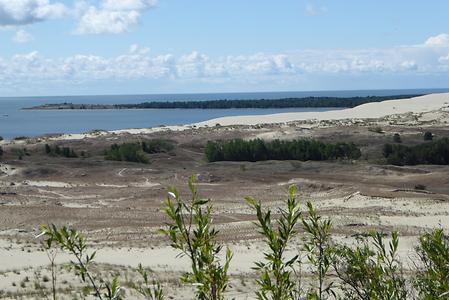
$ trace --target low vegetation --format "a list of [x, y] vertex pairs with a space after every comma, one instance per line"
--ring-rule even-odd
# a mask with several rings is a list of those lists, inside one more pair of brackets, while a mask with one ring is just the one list
[[113, 144], [109, 149], [105, 151], [105, 159], [109, 160], [120, 161], [124, 161], [142, 163], [148, 163], [149, 159], [146, 153], [150, 154], [159, 153], [164, 153], [172, 151], [174, 147], [173, 143], [167, 140], [159, 139], [155, 139], [153, 140], [143, 141], [139, 143], [138, 142], [134, 143]]
[[[419, 294], [419, 299], [447, 299], [449, 295], [449, 236], [439, 229], [424, 233], [419, 239], [412, 274], [405, 275], [402, 264], [398, 257], [399, 237], [397, 232], [392, 232], [388, 244], [385, 240], [385, 233], [375, 232], [359, 236], [357, 245], [338, 244], [332, 239], [332, 220], [323, 218], [317, 213], [311, 202], [307, 202], [305, 214], [296, 197], [297, 187], [291, 185], [284, 209], [280, 207], [277, 219], [272, 210], [264, 208], [261, 202], [249, 197], [245, 199], [256, 215], [256, 224], [266, 245], [263, 260], [255, 263], [255, 269], [260, 276], [256, 281], [255, 295], [259, 299], [267, 300], [314, 299], [318, 300], [331, 299], [380, 299], [405, 300]], [[217, 238], [219, 233], [213, 226], [213, 208], [209, 200], [200, 198], [192, 177], [188, 184], [192, 195], [188, 201], [183, 200], [176, 188], [171, 188], [164, 208], [168, 219], [166, 227], [160, 231], [168, 238], [172, 247], [190, 259], [191, 270], [182, 276], [182, 281], [195, 289], [195, 299], [208, 300], [226, 300], [226, 292], [229, 288], [229, 267], [232, 261], [232, 252], [227, 248], [224, 258], [221, 254], [223, 247]], [[85, 291], [98, 299], [125, 299], [129, 294], [120, 284], [120, 274], [116, 274], [111, 281], [100, 278], [91, 269], [96, 253], [87, 251], [86, 238], [74, 229], [51, 225], [42, 227], [42, 235], [45, 239], [45, 246], [47, 250], [57, 247], [71, 254], [74, 258], [70, 264], [75, 273], [86, 285]], [[140, 265], [137, 271], [143, 279], [134, 283], [133, 289], [146, 299], [161, 300], [165, 298], [164, 286], [155, 279], [150, 279], [151, 272]], [[312, 278], [307, 284], [302, 281], [302, 259], [305, 255]], [[299, 248], [294, 242], [303, 244]], [[57, 295], [53, 290], [53, 300]]]
[[68, 158], [74, 158], [78, 157], [78, 155], [75, 151], [75, 150], [69, 147], [61, 147], [57, 145], [53, 147], [47, 144], [45, 144], [45, 152], [47, 155], [56, 156], [60, 156]]
[[338, 143], [334, 144], [328, 143], [324, 143], [319, 141], [306, 139], [287, 141], [280, 140], [266, 141], [260, 139], [256, 139], [247, 141], [240, 139], [236, 139], [228, 141], [209, 141], [206, 146], [205, 151], [208, 162], [221, 161], [252, 161], [250, 162], [269, 160], [298, 160], [302, 161], [313, 160], [353, 159], [357, 159], [362, 155], [360, 150], [354, 143]]
[[445, 165], [449, 164], [449, 138], [442, 139], [425, 143], [414, 146], [408, 146], [396, 144], [385, 144], [383, 148], [383, 154], [389, 164], [398, 165], [400, 166], [407, 165], [428, 164]]
[[423, 136], [423, 138], [425, 141], [429, 141], [433, 140], [433, 135], [430, 131], [426, 131]]

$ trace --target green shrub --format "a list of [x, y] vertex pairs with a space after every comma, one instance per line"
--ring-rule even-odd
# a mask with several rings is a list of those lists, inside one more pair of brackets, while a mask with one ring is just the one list
[[156, 153], [160, 153], [169, 152], [173, 150], [174, 146], [172, 142], [168, 140], [162, 139], [151, 139], [153, 140], [149, 140], [141, 142], [143, 151], [150, 154]]
[[363, 239], [354, 248], [349, 246], [339, 246], [337, 252], [337, 259], [335, 265], [335, 270], [337, 275], [341, 282], [341, 290], [343, 295], [343, 299], [379, 299], [406, 300], [409, 294], [402, 271], [402, 266], [398, 259], [397, 255], [399, 240], [397, 232], [393, 232], [391, 237], [392, 239], [387, 248], [385, 244], [381, 233], [372, 233], [368, 239]]
[[405, 165], [428, 164], [446, 165], [449, 164], [449, 138], [445, 138], [439, 140], [421, 144], [416, 146], [394, 145], [387, 144], [384, 146], [383, 153], [389, 164], [398, 165]]
[[335, 296], [334, 289], [335, 282], [327, 280], [336, 259], [335, 253], [336, 253], [335, 249], [331, 241], [331, 232], [332, 224], [329, 219], [324, 219], [318, 215], [311, 202], [307, 202], [308, 214], [308, 218], [302, 218], [302, 222], [305, 232], [304, 250], [305, 250], [309, 264], [311, 273], [316, 280], [316, 284], [312, 282], [307, 295], [308, 299], [327, 299], [331, 296]]
[[293, 239], [298, 233], [296, 226], [300, 221], [301, 212], [296, 197], [297, 188], [294, 186], [289, 187], [289, 196], [286, 203], [286, 209], [281, 210], [280, 217], [277, 221], [275, 226], [271, 218], [271, 211], [263, 209], [261, 202], [249, 197], [246, 198], [247, 203], [255, 210], [257, 218], [256, 224], [259, 229], [259, 233], [263, 236], [265, 244], [269, 247], [269, 251], [264, 252], [264, 261], [256, 262], [256, 270], [261, 274], [257, 282], [259, 289], [256, 293], [258, 299], [277, 299], [282, 300], [299, 299], [301, 295], [301, 287], [297, 275], [299, 270], [296, 265], [300, 263], [299, 254], [289, 258], [286, 257], [286, 251]]
[[381, 134], [384, 133], [383, 129], [380, 127], [371, 127], [367, 129], [369, 130], [369, 131]]
[[169, 196], [165, 204], [165, 212], [170, 221], [167, 224], [167, 228], [160, 231], [169, 238], [172, 247], [190, 259], [191, 265], [191, 271], [182, 276], [182, 281], [186, 283], [193, 284], [197, 286], [195, 299], [212, 300], [224, 300], [224, 293], [228, 287], [229, 283], [228, 269], [232, 258], [232, 252], [227, 248], [224, 263], [221, 263], [219, 256], [223, 247], [217, 241], [217, 236], [219, 232], [212, 226], [212, 207], [209, 200], [199, 198], [198, 192], [194, 184], [194, 177], [192, 176], [189, 182], [189, 188], [192, 195], [191, 200], [187, 202], [182, 199], [178, 191], [174, 188], [170, 189]]
[[68, 158], [74, 158], [78, 157], [77, 153], [72, 149], [69, 147], [62, 147], [62, 148], [58, 145], [56, 145], [53, 149], [50, 145], [46, 144], [45, 145], [45, 152], [47, 155], [56, 156], [62, 156]]
[[3, 156], [4, 152], [3, 148], [0, 146], [0, 158]]
[[269, 141], [264, 141], [260, 139], [245, 141], [241, 139], [235, 139], [228, 141], [209, 141], [206, 146], [205, 151], [206, 157], [209, 162], [220, 161], [247, 161], [282, 160], [299, 160], [303, 161], [310, 160], [353, 159], [358, 159], [361, 155], [360, 149], [354, 143], [339, 143], [335, 144], [325, 143], [314, 140], [303, 140], [283, 141], [279, 140]]
[[148, 163], [149, 161], [148, 157], [147, 157], [142, 149], [141, 145], [136, 143], [126, 143], [121, 145], [113, 144], [110, 149], [105, 152], [105, 159], [109, 160], [120, 161], [124, 161], [142, 163]]
[[433, 140], [433, 134], [431, 132], [427, 131], [424, 133], [423, 139], [426, 141], [429, 141]]
[[115, 276], [111, 283], [103, 283], [104, 280], [99, 278], [91, 272], [91, 265], [93, 264], [96, 253], [95, 251], [90, 254], [87, 253], [87, 249], [86, 238], [81, 233], [74, 229], [71, 229], [66, 227], [58, 228], [55, 225], [41, 226], [41, 236], [46, 237], [45, 244], [47, 249], [50, 249], [54, 243], [62, 250], [67, 252], [72, 255], [75, 259], [69, 263], [77, 275], [81, 278], [83, 282], [90, 284], [85, 288], [93, 291], [93, 296], [101, 300], [103, 299], [118, 300], [122, 299], [123, 290], [119, 285], [118, 276]]
[[418, 267], [417, 274], [414, 284], [417, 289], [421, 299], [449, 299], [449, 236], [444, 233], [442, 229], [437, 229], [422, 235], [419, 240], [419, 246], [415, 249], [420, 259], [421, 265]]
[[398, 143], [402, 143], [402, 140], [400, 134], [396, 133], [393, 135], [393, 142]]

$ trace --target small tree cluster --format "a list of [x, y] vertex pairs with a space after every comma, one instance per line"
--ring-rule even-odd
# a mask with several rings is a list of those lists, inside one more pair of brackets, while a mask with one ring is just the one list
[[152, 139], [154, 140], [149, 140], [138, 143], [124, 143], [119, 145], [115, 144], [111, 145], [110, 149], [105, 151], [105, 157], [107, 160], [124, 161], [144, 163], [148, 163], [149, 160], [145, 153], [151, 154], [158, 153], [171, 152], [174, 148], [173, 143], [167, 140], [161, 139]]
[[334, 144], [321, 142], [314, 140], [305, 139], [288, 141], [282, 140], [265, 141], [260, 139], [256, 139], [247, 141], [240, 139], [235, 139], [228, 141], [209, 141], [206, 146], [205, 151], [206, 156], [209, 162], [220, 161], [247, 161], [282, 160], [298, 160], [302, 161], [313, 160], [353, 159], [357, 159], [362, 155], [360, 150], [354, 143], [338, 143]]
[[449, 138], [445, 138], [439, 140], [421, 144], [420, 145], [412, 146], [399, 145], [385, 144], [383, 148], [383, 154], [389, 164], [398, 165], [406, 165], [429, 164], [445, 165], [449, 164]]
[[47, 144], [45, 144], [45, 152], [47, 155], [56, 156], [62, 156], [68, 158], [74, 158], [78, 157], [78, 156], [74, 149], [72, 149], [69, 147], [61, 147], [58, 145], [56, 145], [53, 147]]
[[142, 163], [148, 163], [149, 160], [145, 153], [142, 149], [141, 145], [137, 143], [126, 143], [121, 145], [115, 144], [111, 145], [110, 149], [105, 151], [105, 159], [109, 160], [120, 161], [124, 161]]

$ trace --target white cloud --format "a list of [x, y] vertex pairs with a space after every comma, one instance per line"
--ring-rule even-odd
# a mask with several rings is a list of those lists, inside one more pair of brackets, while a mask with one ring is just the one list
[[373, 76], [388, 78], [410, 77], [423, 78], [434, 76], [448, 76], [449, 64], [449, 46], [427, 47], [424, 43], [419, 46], [414, 45], [380, 49], [356, 49], [338, 50], [334, 49], [306, 50], [284, 53], [257, 53], [250, 55], [239, 55], [216, 57], [195, 51], [177, 56], [170, 53], [154, 54], [148, 48], [137, 45], [131, 45], [126, 53], [112, 57], [89, 54], [79, 54], [63, 58], [51, 58], [45, 57], [36, 52], [15, 55], [9, 58], [0, 57], [0, 89], [13, 85], [25, 87], [30, 85], [58, 83], [62, 84], [87, 83], [93, 84], [97, 81], [114, 82], [131, 82], [138, 80], [179, 83], [185, 82], [194, 83], [212, 82], [216, 84], [231, 82], [242, 84], [246, 83], [263, 86], [264, 83], [274, 84], [278, 82], [293, 82], [307, 78], [332, 78], [336, 80], [343, 78], [350, 78], [349, 82], [363, 78], [370, 78], [366, 85], [373, 84], [372, 80]]
[[79, 23], [74, 33], [81, 34], [96, 34], [109, 33], [116, 34], [126, 32], [133, 26], [137, 25], [141, 17], [142, 12], [156, 5], [156, 0], [103, 0], [99, 6], [87, 5], [83, 3], [77, 5], [77, 12], [80, 16]]
[[327, 12], [328, 10], [329, 9], [325, 6], [321, 6], [317, 7], [314, 5], [310, 3], [309, 3], [305, 5], [305, 11], [306, 15], [313, 16], [319, 15]]
[[429, 37], [425, 42], [424, 45], [428, 47], [449, 47], [449, 34], [443, 33], [436, 36]]
[[0, 0], [0, 26], [13, 26], [30, 24], [47, 20], [47, 19], [60, 18], [64, 16], [67, 12], [66, 6], [60, 2], [56, 2], [52, 3], [48, 0]]
[[16, 43], [27, 43], [33, 40], [33, 36], [24, 30], [23, 29], [19, 29], [15, 34], [13, 40]]

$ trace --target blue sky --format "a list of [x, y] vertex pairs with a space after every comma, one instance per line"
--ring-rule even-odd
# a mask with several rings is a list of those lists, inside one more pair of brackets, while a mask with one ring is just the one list
[[303, 0], [233, 0], [227, 1], [183, 0], [0, 0], [0, 96], [83, 94], [119, 94], [205, 92], [271, 91], [449, 87], [449, 20], [447, 16], [449, 0], [417, 1]]

